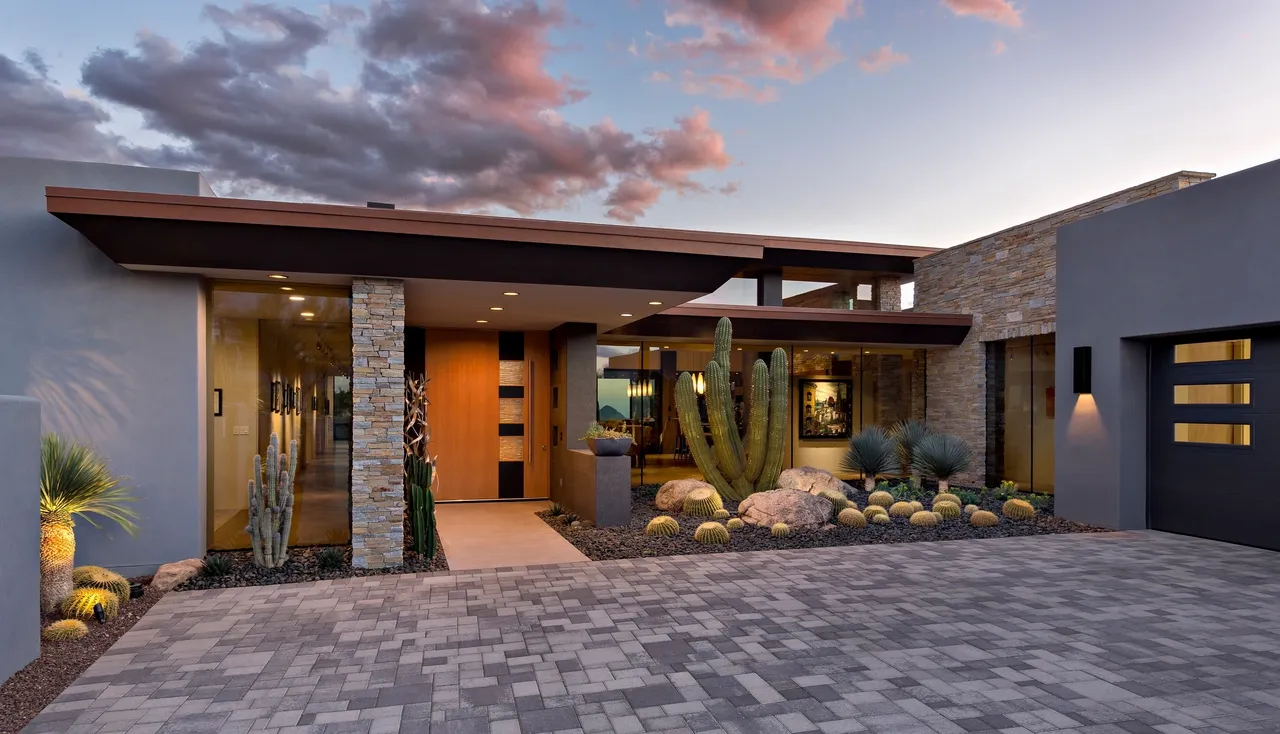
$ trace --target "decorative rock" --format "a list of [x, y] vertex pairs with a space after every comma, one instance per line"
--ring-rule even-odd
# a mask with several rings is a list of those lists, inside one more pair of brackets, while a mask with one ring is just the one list
[[752, 494], [739, 504], [739, 514], [746, 523], [757, 526], [772, 526], [778, 523], [784, 523], [793, 529], [816, 529], [826, 524], [832, 513], [832, 505], [828, 500], [810, 493], [789, 489], [777, 489], [769, 491]]
[[841, 480], [828, 471], [809, 466], [803, 466], [784, 470], [779, 477], [777, 489], [791, 489], [803, 491], [817, 495], [823, 490], [831, 490], [847, 497], [848, 493], [847, 485]]
[[161, 591], [168, 591], [198, 575], [203, 569], [203, 559], [193, 558], [166, 564], [160, 566], [153, 578], [150, 585]]
[[683, 512], [683, 505], [686, 495], [692, 490], [701, 488], [714, 489], [709, 483], [695, 478], [685, 478], [666, 482], [659, 490], [655, 499], [655, 507], [664, 512]]

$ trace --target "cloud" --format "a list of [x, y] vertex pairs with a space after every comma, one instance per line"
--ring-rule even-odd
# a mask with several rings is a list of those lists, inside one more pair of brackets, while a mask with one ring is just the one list
[[892, 67], [909, 62], [909, 56], [904, 53], [894, 52], [891, 45], [885, 45], [866, 54], [859, 58], [858, 63], [859, 68], [866, 73], [884, 73], [889, 71]]
[[991, 51], [992, 55], [1001, 55], [1007, 51], [1007, 44], [1002, 40], [998, 39], [992, 42]]
[[756, 85], [753, 80], [776, 80], [796, 84], [821, 73], [844, 58], [836, 46], [828, 38], [837, 20], [862, 14], [861, 0], [670, 0], [670, 10], [665, 14], [666, 25], [677, 30], [692, 29], [696, 34], [674, 39], [655, 37], [649, 42], [648, 57], [659, 62], [674, 62], [682, 65], [683, 90], [688, 93], [771, 101], [776, 98], [776, 91]]
[[1021, 16], [1022, 11], [1014, 7], [1010, 0], [942, 0], [943, 5], [957, 16], [974, 16], [987, 21], [1011, 27], [1021, 27], [1023, 23]]
[[98, 126], [111, 118], [97, 103], [63, 91], [48, 76], [48, 68], [38, 54], [27, 52], [21, 64], [0, 53], [0, 154], [31, 157], [77, 158], [120, 162], [124, 160], [118, 149], [118, 139], [99, 130]]
[[[733, 161], [706, 111], [695, 110], [666, 127], [629, 133], [607, 119], [591, 124], [570, 124], [560, 112], [589, 94], [577, 81], [547, 71], [551, 32], [571, 22], [560, 5], [524, 0], [377, 0], [366, 9], [331, 4], [314, 14], [296, 8], [250, 3], [233, 10], [210, 6], [203, 15], [217, 28], [214, 36], [182, 47], [159, 35], [141, 32], [133, 49], [107, 48], [84, 61], [81, 82], [93, 98], [77, 100], [57, 90], [34, 63], [0, 62], [0, 141], [21, 141], [28, 154], [100, 160], [115, 157], [139, 164], [204, 170], [225, 193], [354, 203], [381, 199], [406, 206], [448, 210], [489, 210], [498, 206], [525, 216], [600, 197], [608, 201], [608, 215], [632, 222], [667, 193], [720, 193], [696, 180], [703, 173], [726, 168]], [[131, 145], [99, 131], [108, 120], [103, 103], [133, 110], [163, 141], [155, 146]], [[308, 64], [315, 55], [333, 50], [358, 54], [358, 77], [342, 85]]]

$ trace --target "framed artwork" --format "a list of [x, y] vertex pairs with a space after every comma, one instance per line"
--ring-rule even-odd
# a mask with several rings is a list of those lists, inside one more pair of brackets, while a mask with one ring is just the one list
[[824, 379], [820, 380], [799, 380], [801, 418], [800, 439], [832, 439], [847, 438], [851, 436], [853, 419], [852, 394], [852, 380]]
[[214, 417], [221, 417], [223, 414], [223, 391], [219, 388], [215, 388], [213, 392], [213, 413]]
[[282, 412], [283, 403], [282, 386], [279, 381], [272, 381], [270, 388], [270, 412], [277, 413]]

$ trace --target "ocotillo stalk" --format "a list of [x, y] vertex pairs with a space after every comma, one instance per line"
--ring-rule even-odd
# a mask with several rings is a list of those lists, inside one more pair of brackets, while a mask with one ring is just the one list
[[789, 418], [788, 412], [789, 374], [786, 352], [781, 348], [776, 348], [771, 355], [770, 372], [770, 405], [768, 446], [763, 468], [755, 486], [757, 491], [768, 491], [774, 489], [782, 469]]
[[769, 423], [769, 379], [768, 368], [763, 360], [756, 360], [753, 366], [752, 379], [752, 396], [745, 445], [746, 459], [743, 476], [748, 483], [754, 485], [758, 480], [765, 462]]
[[715, 454], [707, 443], [702, 427], [692, 375], [686, 372], [679, 376], [676, 386], [676, 396], [677, 412], [681, 429], [696, 464], [702, 470], [705, 480], [712, 485], [725, 497], [733, 497], [733, 490], [718, 469]]

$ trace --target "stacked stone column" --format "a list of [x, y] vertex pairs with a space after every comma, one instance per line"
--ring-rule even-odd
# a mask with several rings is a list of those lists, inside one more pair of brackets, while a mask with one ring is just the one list
[[352, 284], [352, 333], [353, 355], [352, 400], [352, 565], [357, 568], [383, 568], [403, 564], [403, 524], [405, 505], [403, 478], [404, 355], [405, 313], [403, 280], [356, 278]]

